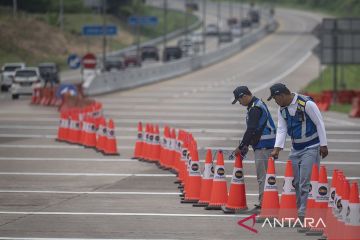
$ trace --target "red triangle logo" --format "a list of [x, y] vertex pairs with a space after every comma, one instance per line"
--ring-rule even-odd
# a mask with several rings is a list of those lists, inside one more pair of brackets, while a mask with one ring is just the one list
[[[253, 233], [258, 233], [258, 231], [254, 228], [252, 227], [254, 227], [257, 214], [254, 214], [250, 216], [243, 219], [239, 221], [238, 220], [238, 225], [239, 225], [250, 231], [255, 232]], [[252, 219], [252, 225], [251, 227], [247, 225], [243, 224], [247, 221], [249, 220]]]

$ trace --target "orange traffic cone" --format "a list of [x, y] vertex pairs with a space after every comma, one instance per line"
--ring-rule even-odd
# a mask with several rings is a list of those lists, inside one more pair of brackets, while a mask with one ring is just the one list
[[188, 190], [185, 195], [185, 199], [180, 202], [182, 203], [197, 203], [200, 197], [201, 180], [200, 163], [198, 157], [197, 145], [195, 141], [193, 141], [193, 145], [191, 150], [191, 157], [189, 169], [188, 184]]
[[40, 88], [34, 88], [32, 94], [31, 104], [39, 104], [40, 100]]
[[92, 148], [96, 147], [96, 128], [95, 126], [94, 119], [90, 117], [87, 120], [87, 127], [85, 135], [85, 139], [84, 140], [83, 145], [88, 148]]
[[154, 148], [153, 152], [154, 151], [153, 155], [154, 161], [156, 161], [158, 164], [160, 157], [160, 137], [159, 126], [157, 125], [155, 126], [154, 139]]
[[214, 175], [212, 187], [210, 200], [209, 205], [204, 209], [209, 210], [221, 210], [221, 206], [224, 206], [227, 202], [228, 198], [227, 191], [227, 185], [225, 172], [223, 154], [222, 150], [219, 150], [217, 154], [217, 160]]
[[275, 218], [278, 216], [279, 204], [279, 200], [278, 191], [276, 183], [275, 167], [274, 160], [271, 156], [268, 161], [268, 167], [266, 176], [266, 180], [264, 188], [264, 192], [263, 197], [259, 219], [260, 223], [263, 219], [268, 218]]
[[243, 160], [241, 155], [237, 154], [236, 156], [231, 183], [228, 200], [227, 203], [223, 209], [224, 213], [239, 213], [244, 211], [248, 209], [247, 205], [246, 196], [246, 192], [244, 180], [243, 164], [242, 163]]
[[80, 127], [79, 116], [77, 111], [74, 111], [71, 113], [69, 133], [68, 141], [71, 143], [78, 144], [80, 143], [81, 131]]
[[[315, 222], [317, 222], [321, 219], [324, 222], [326, 222], [326, 213], [328, 205], [329, 197], [329, 189], [328, 185], [327, 174], [325, 166], [321, 166], [320, 168], [319, 179], [316, 190], [315, 201], [315, 208], [313, 212], [313, 214]], [[310, 230], [305, 235], [312, 236], [322, 235], [324, 228], [323, 224], [319, 224], [315, 227], [311, 227]]]
[[285, 218], [292, 218], [295, 220], [298, 216], [297, 212], [296, 197], [296, 192], [293, 183], [294, 178], [291, 160], [288, 160], [286, 164], [285, 175], [283, 190], [281, 197], [279, 212], [279, 214], [278, 218], [281, 220]]
[[69, 121], [67, 112], [63, 111], [60, 114], [60, 121], [58, 130], [57, 139], [55, 140], [60, 141], [66, 141], [69, 128]]
[[99, 125], [97, 130], [97, 134], [96, 149], [98, 152], [103, 152], [105, 147], [106, 141], [107, 131], [106, 122], [105, 118], [101, 116], [99, 121]]
[[149, 132], [148, 134], [149, 128], [149, 124], [146, 124], [145, 127], [145, 131], [143, 137], [143, 141], [141, 150], [141, 154], [139, 160], [142, 161], [147, 161], [147, 152], [148, 144]]
[[108, 125], [107, 129], [107, 133], [106, 144], [103, 153], [105, 155], [119, 155], [118, 151], [117, 150], [117, 143], [115, 135], [115, 125], [112, 119], [110, 119]]
[[338, 176], [338, 170], [336, 169], [334, 169], [332, 177], [332, 181], [330, 189], [330, 193], [329, 197], [328, 206], [326, 214], [326, 228], [324, 229], [323, 238], [325, 238], [329, 233], [329, 229], [333, 228], [335, 223], [334, 220], [333, 213], [335, 206], [336, 185], [336, 184]]
[[206, 155], [205, 164], [202, 176], [201, 186], [200, 197], [198, 203], [193, 204], [194, 207], [204, 207], [208, 206], [209, 202], [210, 202], [211, 192], [214, 174], [214, 171], [212, 159], [212, 154], [210, 149], [208, 149]]
[[346, 211], [347, 212], [345, 220], [345, 230], [344, 232], [345, 234], [343, 239], [350, 240], [360, 239], [360, 210], [359, 191], [357, 182], [353, 182], [351, 185], [348, 207]]

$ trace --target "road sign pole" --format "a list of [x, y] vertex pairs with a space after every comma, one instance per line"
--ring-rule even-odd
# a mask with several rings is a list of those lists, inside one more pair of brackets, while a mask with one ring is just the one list
[[333, 103], [336, 103], [337, 101], [337, 21], [334, 21], [334, 28], [332, 32], [333, 42], [334, 43], [333, 48]]
[[204, 43], [203, 41], [203, 55], [206, 51], [206, 30], [205, 32], [206, 26], [206, 0], [203, 0], [203, 27], [202, 31], [203, 39]]
[[102, 4], [103, 10], [102, 8], [103, 22], [103, 59], [102, 70], [105, 70], [106, 56], [106, 47], [107, 43], [106, 38], [106, 14], [105, 16], [106, 10], [106, 0], [102, 0]]
[[164, 7], [163, 5], [164, 9], [164, 20], [163, 25], [164, 23], [163, 28], [163, 39], [164, 37], [163, 41], [164, 49], [166, 48], [167, 44], [167, 0], [163, 0], [164, 2], [163, 1]]

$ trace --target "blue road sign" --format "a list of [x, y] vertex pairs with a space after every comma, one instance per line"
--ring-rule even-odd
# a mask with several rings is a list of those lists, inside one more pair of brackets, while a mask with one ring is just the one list
[[72, 69], [78, 69], [80, 67], [81, 63], [81, 59], [75, 54], [70, 54], [68, 57], [67, 62], [68, 66]]
[[58, 88], [56, 92], [56, 97], [61, 99], [62, 95], [66, 94], [70, 94], [72, 96], [76, 96], [78, 93], [76, 86], [72, 84], [61, 84]]
[[142, 25], [147, 25], [154, 26], [158, 24], [158, 18], [155, 16], [132, 16], [128, 18], [128, 24], [133, 26]]
[[82, 29], [82, 35], [89, 36], [95, 36], [104, 35], [112, 36], [117, 35], [117, 27], [114, 25], [106, 25], [105, 27], [101, 25], [84, 25]]

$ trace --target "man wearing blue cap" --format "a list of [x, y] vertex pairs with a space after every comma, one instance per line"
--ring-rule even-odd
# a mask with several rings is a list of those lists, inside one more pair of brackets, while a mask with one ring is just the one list
[[254, 150], [257, 179], [259, 186], [259, 204], [255, 204], [255, 210], [258, 211], [261, 207], [266, 175], [268, 159], [273, 149], [275, 141], [276, 131], [274, 122], [266, 105], [263, 101], [252, 95], [252, 94], [246, 86], [240, 86], [233, 91], [234, 97], [232, 104], [238, 102], [243, 106], [247, 107], [247, 112], [246, 123], [247, 127], [239, 146], [235, 149], [234, 153], [243, 155], [244, 157], [247, 153], [250, 144]]
[[319, 165], [320, 161], [320, 157], [325, 158], [328, 154], [327, 141], [324, 123], [320, 112], [317, 106], [310, 97], [291, 92], [284, 84], [278, 83], [270, 87], [271, 96], [268, 98], [268, 102], [273, 98], [280, 107], [278, 111], [278, 125], [276, 137], [275, 148], [271, 154], [274, 158], [278, 158], [280, 152], [284, 147], [287, 133], [291, 137], [292, 147], [289, 158], [292, 162], [294, 177], [293, 184], [295, 188], [297, 197], [298, 216], [301, 218], [305, 216], [306, 204], [309, 191], [311, 187], [310, 182], [311, 173], [313, 164]]

